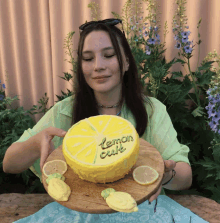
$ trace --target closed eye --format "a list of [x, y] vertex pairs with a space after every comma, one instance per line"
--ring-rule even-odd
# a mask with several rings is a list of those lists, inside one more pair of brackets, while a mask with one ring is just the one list
[[[116, 55], [114, 53], [113, 55], [107, 56], [104, 57], [109, 58], [110, 58]], [[90, 59], [82, 59], [85, 61], [90, 61], [94, 58]]]

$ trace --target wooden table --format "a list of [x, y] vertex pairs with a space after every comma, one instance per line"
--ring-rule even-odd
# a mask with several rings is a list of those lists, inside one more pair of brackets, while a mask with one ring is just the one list
[[[47, 194], [26, 194], [13, 193], [9, 194], [0, 194], [0, 222], [3, 223], [12, 223], [12, 222], [23, 218], [31, 215], [35, 213], [44, 207], [48, 204], [55, 201]], [[211, 223], [220, 223], [220, 204], [219, 204], [213, 200], [201, 196], [193, 195], [167, 195], [181, 205], [189, 209], [197, 215], [207, 221]]]

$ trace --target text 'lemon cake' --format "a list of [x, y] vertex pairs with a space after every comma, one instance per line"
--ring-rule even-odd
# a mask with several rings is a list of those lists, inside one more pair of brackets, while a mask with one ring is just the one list
[[64, 157], [67, 163], [81, 179], [96, 183], [114, 182], [122, 178], [127, 174], [137, 161], [139, 153], [139, 136], [134, 126], [124, 118], [112, 115], [100, 115], [94, 116], [82, 120], [76, 123], [69, 129], [64, 138], [62, 148]]

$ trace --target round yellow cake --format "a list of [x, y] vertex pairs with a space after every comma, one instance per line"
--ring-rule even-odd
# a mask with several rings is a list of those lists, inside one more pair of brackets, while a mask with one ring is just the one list
[[84, 119], [78, 122], [71, 127], [66, 134], [63, 140], [62, 150], [66, 162], [81, 179], [96, 183], [114, 182], [124, 177], [136, 163], [139, 153], [139, 136], [134, 126], [124, 118], [112, 115], [99, 115]]

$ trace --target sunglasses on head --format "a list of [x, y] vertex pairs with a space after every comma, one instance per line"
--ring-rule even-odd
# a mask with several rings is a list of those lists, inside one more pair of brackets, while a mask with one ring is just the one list
[[81, 25], [79, 28], [80, 32], [84, 30], [87, 26], [87, 28], [97, 24], [99, 24], [103, 23], [110, 26], [118, 25], [116, 24], [121, 23], [122, 25], [123, 34], [125, 35], [123, 27], [123, 24], [121, 19], [116, 19], [112, 18], [114, 19], [108, 19], [96, 21], [86, 22], [86, 23]]

